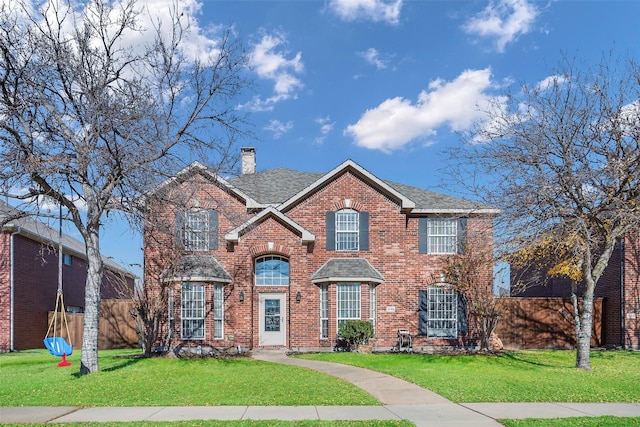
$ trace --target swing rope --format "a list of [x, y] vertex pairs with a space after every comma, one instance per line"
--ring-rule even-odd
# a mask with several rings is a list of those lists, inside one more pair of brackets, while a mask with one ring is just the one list
[[[73, 350], [71, 345], [62, 337], [63, 325], [66, 330], [66, 335], [71, 342], [66, 314], [66, 310], [64, 305], [62, 271], [63, 260], [62, 245], [62, 207], [60, 204], [60, 217], [58, 247], [58, 284], [55, 307], [52, 318], [49, 323], [48, 329], [44, 339], [44, 343], [46, 347], [52, 355], [63, 357], [63, 362], [67, 367], [66, 356], [71, 355]], [[56, 336], [58, 329], [58, 314], [59, 308], [62, 316], [60, 327], [60, 333]], [[53, 330], [51, 338], [49, 335]]]

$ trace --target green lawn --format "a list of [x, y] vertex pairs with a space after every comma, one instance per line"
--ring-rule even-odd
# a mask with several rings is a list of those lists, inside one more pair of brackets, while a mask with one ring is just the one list
[[[238, 405], [376, 405], [380, 403], [361, 390], [333, 377], [293, 366], [279, 365], [243, 358], [219, 359], [145, 359], [126, 357], [137, 354], [137, 350], [100, 352], [100, 372], [85, 376], [79, 376], [80, 351], [69, 358], [73, 365], [66, 368], [57, 368], [58, 358], [50, 356], [44, 349], [24, 352], [0, 354], [0, 406], [51, 406]], [[542, 402], [546, 401], [581, 402], [640, 402], [640, 353], [621, 351], [592, 351], [592, 372], [577, 371], [574, 367], [576, 353], [569, 351], [522, 351], [505, 353], [499, 356], [447, 356], [441, 355], [330, 353], [298, 356], [366, 367], [410, 380], [457, 402]], [[291, 427], [329, 426], [352, 427], [410, 427], [410, 422], [373, 421], [336, 423], [317, 421], [288, 422], [282, 421], [191, 421], [167, 423], [98, 423], [100, 427], [184, 426]], [[507, 427], [615, 427], [640, 426], [640, 418], [582, 417], [558, 419], [501, 420]]]
[[500, 420], [506, 427], [636, 427], [640, 426], [640, 417], [632, 417], [626, 418], [606, 416], [600, 417], [583, 417], [552, 419], [534, 419], [512, 420]]
[[349, 383], [328, 375], [292, 366], [276, 365], [247, 358], [213, 359], [122, 358], [121, 356], [135, 354], [140, 351], [101, 351], [99, 355], [100, 372], [84, 376], [79, 376], [80, 352], [76, 352], [68, 359], [73, 366], [61, 368], [55, 366], [60, 359], [50, 355], [44, 349], [25, 352], [0, 354], [0, 406], [90, 406], [203, 405], [380, 405], [378, 401], [367, 393]]
[[373, 354], [345, 353], [333, 353], [306, 355], [300, 357], [350, 364], [382, 372], [408, 380], [433, 391], [455, 402], [640, 402], [640, 353], [627, 351], [592, 351], [591, 356], [592, 371], [588, 372], [575, 369], [575, 351], [519, 351], [505, 353], [499, 356], [467, 355]]

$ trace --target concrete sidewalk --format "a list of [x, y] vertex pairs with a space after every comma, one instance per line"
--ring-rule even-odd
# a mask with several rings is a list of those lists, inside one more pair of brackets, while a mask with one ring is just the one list
[[360, 368], [333, 363], [291, 358], [281, 351], [257, 351], [252, 354], [255, 359], [298, 366], [330, 374], [350, 382], [375, 396], [384, 405], [378, 406], [242, 406], [174, 407], [161, 406], [153, 407], [97, 407], [87, 408], [65, 407], [0, 407], [0, 423], [91, 422], [214, 420], [329, 420], [409, 420], [419, 427], [494, 427], [502, 425], [495, 419], [557, 418], [607, 415], [625, 417], [640, 417], [640, 403], [625, 404], [611, 403], [454, 403], [430, 391], [416, 385], [388, 375]]
[[292, 421], [303, 420], [409, 420], [419, 427], [462, 427], [472, 426], [485, 427], [502, 425], [495, 419], [550, 418], [559, 418], [607, 415], [625, 417], [640, 417], [640, 404], [598, 403], [594, 404], [574, 403], [471, 403], [467, 404], [435, 403], [433, 404], [365, 406], [302, 406], [292, 407], [270, 406], [219, 406], [197, 407], [97, 407], [87, 408], [65, 407], [0, 407], [0, 423], [130, 422], [138, 421], [233, 420], [268, 420], [272, 419]]

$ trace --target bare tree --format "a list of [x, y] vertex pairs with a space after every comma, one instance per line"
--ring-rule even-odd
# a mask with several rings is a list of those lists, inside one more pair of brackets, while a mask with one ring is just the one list
[[504, 250], [511, 251], [533, 246], [543, 238], [563, 245], [562, 260], [580, 268], [584, 289], [581, 308], [576, 308], [574, 317], [577, 347], [576, 368], [590, 370], [590, 346], [594, 292], [599, 279], [611, 256], [616, 240], [640, 223], [640, 67], [631, 57], [620, 61], [610, 57], [602, 60], [597, 67], [577, 67], [577, 61], [565, 59], [549, 78], [533, 86], [523, 85], [520, 92], [496, 98], [486, 122], [480, 123], [466, 137], [467, 144], [455, 154], [456, 172], [475, 185], [473, 192], [487, 202], [502, 209], [501, 223], [496, 228]]
[[493, 275], [491, 274], [495, 261], [492, 253], [473, 249], [472, 245], [467, 245], [464, 253], [451, 256], [445, 260], [443, 269], [447, 283], [450, 283], [466, 302], [467, 315], [474, 324], [474, 329], [479, 334], [480, 350], [493, 350], [490, 345], [490, 339], [501, 317], [505, 314], [506, 310], [503, 297], [495, 297], [492, 292], [493, 282]]
[[229, 30], [213, 41], [192, 30], [189, 10], [181, 10], [178, 1], [164, 22], [136, 0], [117, 2], [93, 0], [87, 2], [61, 1], [31, 3], [27, 0], [18, 0], [0, 5], [0, 194], [29, 204], [46, 195], [63, 206], [85, 241], [88, 269], [85, 293], [85, 319], [80, 373], [90, 373], [98, 370], [97, 344], [100, 292], [103, 264], [100, 254], [100, 231], [104, 216], [115, 209], [133, 213], [135, 200], [164, 175], [174, 172], [195, 157], [205, 159], [211, 168], [222, 173], [236, 166], [234, 140], [243, 133], [245, 121], [237, 113], [235, 98], [248, 86], [244, 73], [246, 58], [240, 43]]

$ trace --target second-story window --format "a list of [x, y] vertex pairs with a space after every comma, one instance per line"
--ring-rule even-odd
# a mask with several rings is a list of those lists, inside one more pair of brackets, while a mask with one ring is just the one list
[[466, 242], [466, 238], [467, 218], [433, 218], [419, 218], [419, 225], [418, 241], [419, 253], [436, 254], [449, 254], [464, 253]]
[[185, 211], [180, 211], [176, 213], [176, 243], [183, 249], [189, 251], [201, 251], [214, 250], [218, 248], [217, 236], [218, 230], [218, 213], [214, 210], [192, 209]]
[[360, 212], [350, 209], [343, 209], [339, 211], [330, 211], [326, 213], [326, 250], [349, 251], [365, 251], [369, 250], [369, 212]]
[[350, 209], [344, 209], [337, 212], [335, 216], [336, 244], [336, 250], [341, 251], [357, 251], [359, 248], [359, 213]]

